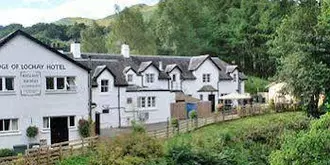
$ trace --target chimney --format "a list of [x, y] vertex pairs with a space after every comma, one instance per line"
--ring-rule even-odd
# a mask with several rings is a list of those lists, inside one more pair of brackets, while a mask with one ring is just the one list
[[130, 56], [130, 50], [129, 45], [125, 44], [124, 43], [121, 47], [121, 53], [125, 58], [129, 58]]
[[72, 53], [74, 58], [81, 58], [81, 56], [80, 43], [72, 43], [70, 47], [70, 52]]
[[159, 61], [159, 70], [162, 71], [163, 71], [163, 65], [162, 61]]

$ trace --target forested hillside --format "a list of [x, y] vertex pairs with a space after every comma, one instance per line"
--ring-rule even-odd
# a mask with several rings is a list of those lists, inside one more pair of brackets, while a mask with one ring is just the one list
[[[117, 14], [98, 20], [93, 20], [81, 18], [66, 18], [51, 24], [38, 24], [23, 29], [29, 33], [59, 49], [68, 50], [69, 44], [73, 40], [81, 42], [83, 51], [96, 52], [100, 52], [119, 53], [121, 44], [125, 42], [129, 44], [133, 53], [140, 54], [185, 55], [191, 55], [210, 54], [214, 56], [218, 56], [227, 61], [240, 66], [245, 73], [261, 77], [270, 77], [275, 75], [278, 61], [289, 49], [294, 50], [290, 45], [283, 45], [288, 47], [284, 50], [276, 50], [283, 47], [277, 45], [284, 43], [285, 38], [280, 36], [289, 34], [291, 30], [299, 29], [299, 27], [294, 27], [295, 18], [307, 19], [299, 23], [314, 26], [318, 19], [321, 13], [321, 5], [315, 0], [205, 0], [162, 0], [155, 6], [137, 5], [123, 10], [117, 9]], [[21, 25], [10, 25], [0, 29], [0, 36], [3, 36], [14, 30], [23, 28]], [[315, 11], [312, 13], [300, 13], [302, 8]], [[329, 26], [327, 20], [325, 20], [325, 26]], [[303, 28], [301, 32], [305, 32]]]

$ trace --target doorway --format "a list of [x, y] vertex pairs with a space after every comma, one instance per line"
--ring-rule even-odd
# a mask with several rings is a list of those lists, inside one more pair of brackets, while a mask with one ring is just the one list
[[100, 113], [96, 113], [95, 116], [95, 131], [96, 135], [100, 135]]
[[52, 117], [50, 122], [51, 130], [51, 144], [64, 142], [69, 140], [68, 125], [68, 117]]
[[210, 94], [209, 96], [208, 94], [208, 100], [211, 101], [211, 112], [215, 112], [215, 95], [214, 94]]

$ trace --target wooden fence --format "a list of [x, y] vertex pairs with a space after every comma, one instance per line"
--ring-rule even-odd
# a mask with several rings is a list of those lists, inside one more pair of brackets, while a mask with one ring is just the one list
[[48, 146], [32, 149], [28, 149], [25, 154], [21, 156], [17, 156], [2, 158], [0, 158], [0, 165], [13, 165], [11, 164], [17, 165], [15, 164], [22, 165], [47, 165], [54, 164], [58, 161], [62, 160], [67, 157], [78, 155], [86, 154], [90, 149], [94, 149], [96, 145], [98, 138], [99, 137], [89, 137], [91, 138], [86, 138], [84, 139], [71, 141], [60, 143], [55, 144]]
[[156, 138], [169, 138], [178, 133], [185, 133], [211, 124], [220, 122], [225, 121], [232, 120], [248, 116], [257, 115], [258, 115], [270, 112], [268, 107], [265, 105], [252, 105], [254, 106], [249, 106], [243, 107], [236, 109], [232, 109], [228, 111], [224, 111], [221, 113], [214, 113], [209, 117], [193, 119], [184, 120], [180, 120], [177, 127], [170, 126], [170, 122], [164, 127], [160, 129], [152, 130], [148, 131], [148, 134], [155, 137]]
[[[179, 102], [177, 103], [171, 103], [170, 110], [171, 108], [171, 116], [172, 118], [176, 118], [180, 120], [187, 119], [187, 117], [186, 102]], [[199, 117], [204, 118], [212, 116], [212, 111], [211, 106], [212, 106], [210, 101], [199, 101], [201, 102], [196, 102], [197, 106], [197, 113]]]

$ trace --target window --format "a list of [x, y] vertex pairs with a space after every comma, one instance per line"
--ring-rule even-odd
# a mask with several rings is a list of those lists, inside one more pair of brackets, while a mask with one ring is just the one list
[[76, 78], [71, 76], [72, 77], [46, 77], [46, 90], [60, 90], [75, 91], [76, 89], [76, 81], [75, 83]]
[[18, 129], [18, 119], [0, 119], [0, 132], [9, 131], [17, 131]]
[[69, 116], [69, 125], [70, 127], [74, 127], [75, 125], [75, 116]]
[[237, 75], [235, 74], [233, 74], [233, 81], [236, 82], [237, 80]]
[[127, 104], [132, 104], [132, 98], [127, 98]]
[[138, 118], [139, 116], [139, 121], [145, 121], [149, 119], [149, 112], [143, 112], [139, 113], [139, 114]]
[[0, 77], [0, 91], [14, 91], [14, 77]]
[[109, 90], [109, 80], [101, 80], [101, 91], [102, 93], [110, 91]]
[[200, 100], [203, 100], [203, 96], [204, 95], [200, 94]]
[[76, 86], [75, 77], [67, 77], [66, 82], [66, 84], [67, 90], [71, 91], [75, 91], [76, 90]]
[[173, 74], [172, 77], [172, 81], [175, 82], [176, 80], [176, 74]]
[[127, 77], [127, 81], [129, 82], [133, 82], [133, 75], [132, 74], [128, 74]]
[[54, 84], [54, 78], [52, 77], [47, 77], [46, 80], [46, 89], [49, 90], [54, 90], [55, 89], [54, 86], [55, 82]]
[[105, 114], [109, 114], [109, 109], [106, 109], [102, 110], [102, 113]]
[[43, 117], [43, 128], [45, 129], [49, 129], [50, 127], [50, 118], [48, 117]]
[[146, 74], [146, 82], [149, 83], [154, 83], [154, 74]]
[[141, 108], [146, 108], [146, 107], [150, 108], [152, 107], [156, 107], [156, 97], [139, 97], [138, 100], [138, 107]]
[[203, 74], [203, 78], [202, 81], [205, 82], [210, 82], [210, 74]]

